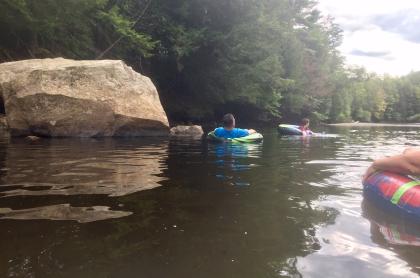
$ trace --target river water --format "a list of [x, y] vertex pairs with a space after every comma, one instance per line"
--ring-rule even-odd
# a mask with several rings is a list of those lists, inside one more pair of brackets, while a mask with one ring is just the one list
[[325, 131], [338, 137], [304, 139], [278, 136], [275, 130], [265, 130], [263, 144], [213, 144], [198, 140], [128, 139], [43, 139], [32, 142], [21, 139], [4, 137], [0, 141], [0, 277], [195, 277], [250, 277], [417, 277], [420, 271], [420, 228], [388, 215], [363, 200], [361, 177], [371, 159], [398, 153], [410, 145], [420, 145], [419, 129], [402, 127], [342, 128], [335, 127]]

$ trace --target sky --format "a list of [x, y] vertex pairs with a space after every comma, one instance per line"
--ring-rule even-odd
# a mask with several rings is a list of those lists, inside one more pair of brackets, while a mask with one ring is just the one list
[[324, 16], [329, 15], [335, 18], [335, 22], [343, 29], [343, 43], [340, 49], [342, 53], [346, 58], [347, 65], [356, 65], [363, 66], [369, 70], [381, 74], [388, 74], [400, 76], [407, 74], [411, 71], [420, 71], [420, 0], [319, 0], [319, 8]]

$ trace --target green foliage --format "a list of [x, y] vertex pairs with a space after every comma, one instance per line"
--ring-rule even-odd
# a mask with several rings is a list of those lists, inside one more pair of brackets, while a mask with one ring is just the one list
[[29, 0], [21, 0], [17, 1], [11, 0], [2, 0], [0, 4], [1, 45], [4, 50], [1, 56], [12, 58], [16, 55], [25, 57], [64, 56], [78, 58], [87, 58], [92, 51], [93, 38], [93, 34], [89, 18], [92, 13], [103, 5], [103, 1], [87, 1], [83, 0], [65, 1], [41, 0], [43, 1]]
[[156, 42], [148, 35], [134, 30], [135, 25], [135, 21], [125, 16], [121, 13], [121, 9], [117, 6], [113, 6], [109, 11], [99, 11], [97, 17], [99, 21], [104, 26], [101, 28], [107, 28], [111, 30], [113, 34], [125, 39], [123, 44], [129, 49], [136, 49], [143, 57], [147, 58], [152, 56], [151, 51], [155, 48]]
[[407, 121], [412, 122], [420, 122], [420, 114], [416, 114], [407, 118]]
[[[340, 122], [344, 119], [348, 121], [353, 120], [368, 122], [373, 121], [385, 121], [394, 122], [417, 121], [416, 115], [420, 112], [420, 99], [418, 94], [420, 90], [420, 74], [414, 73], [401, 78], [388, 76], [380, 77], [373, 74], [369, 74], [363, 69], [358, 68], [348, 70], [340, 81], [336, 80], [335, 84], [342, 84], [336, 88], [332, 96], [332, 107], [330, 115], [330, 120]], [[348, 106], [351, 106], [351, 114], [348, 113]]]
[[373, 75], [360, 68], [346, 69], [338, 50], [342, 40], [342, 31], [331, 17], [324, 18], [316, 8], [316, 2], [311, 0], [122, 0], [0, 0], [0, 61], [20, 59], [63, 56], [68, 58], [85, 59], [105, 58], [122, 59], [139, 71], [151, 77], [159, 89], [164, 106], [172, 121], [214, 121], [227, 111], [234, 112], [242, 119], [271, 121], [275, 119], [294, 120], [308, 116], [317, 121], [345, 122], [354, 120], [363, 121], [418, 121], [420, 113], [420, 73], [412, 73], [401, 78]]

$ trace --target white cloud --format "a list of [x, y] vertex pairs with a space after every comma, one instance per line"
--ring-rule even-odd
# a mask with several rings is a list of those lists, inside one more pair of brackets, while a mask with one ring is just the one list
[[369, 70], [382, 74], [386, 73], [394, 75], [401, 75], [406, 74], [413, 70], [420, 70], [420, 59], [417, 58], [420, 52], [420, 34], [419, 29], [420, 19], [420, 1], [416, 0], [403, 0], [395, 1], [373, 0], [320, 0], [319, 7], [324, 15], [331, 15], [344, 31], [344, 37], [343, 44], [340, 48], [348, 63], [363, 66]]

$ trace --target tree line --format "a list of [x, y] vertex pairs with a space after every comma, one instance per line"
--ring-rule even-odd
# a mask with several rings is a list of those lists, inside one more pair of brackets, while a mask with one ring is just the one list
[[361, 68], [348, 68], [338, 50], [342, 37], [340, 29], [333, 19], [322, 15], [313, 0], [61, 0], [0, 0], [0, 58], [1, 62], [30, 58], [63, 57], [77, 59], [121, 59], [138, 71], [152, 78], [160, 93], [163, 104], [172, 122], [209, 122], [219, 118], [226, 111], [233, 112], [245, 121], [291, 121], [303, 117], [310, 117], [315, 120], [328, 122], [363, 121], [390, 121], [403, 122], [420, 120], [420, 71], [401, 77], [380, 76], [367, 72]]

